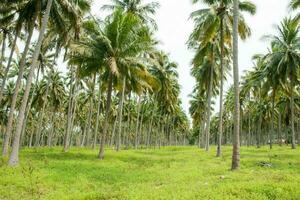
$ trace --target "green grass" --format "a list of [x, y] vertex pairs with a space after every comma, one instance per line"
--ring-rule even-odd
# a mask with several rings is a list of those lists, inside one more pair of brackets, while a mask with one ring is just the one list
[[[0, 168], [0, 199], [7, 199], [11, 200], [18, 199], [70, 199], [74, 200], [85, 199], [94, 199], [99, 200], [118, 199], [122, 200], [131, 199], [141, 200], [162, 199], [183, 199], [242, 200], [262, 200], [266, 199], [279, 200], [300, 199], [300, 150], [292, 150], [288, 147], [276, 147], [270, 152], [267, 147], [259, 149], [242, 147], [241, 154], [241, 170], [234, 172], [230, 172], [231, 156], [231, 147], [225, 147], [223, 158], [215, 158], [214, 146], [209, 154], [194, 147], [166, 147], [159, 150], [125, 150], [118, 153], [112, 150], [107, 150], [105, 161], [97, 160], [97, 151], [86, 149], [75, 148], [68, 153], [62, 153], [60, 148], [48, 149], [23, 149], [21, 155], [21, 165], [16, 168], [10, 168], [2, 164]], [[262, 167], [257, 164], [263, 161], [272, 163], [272, 167]]]

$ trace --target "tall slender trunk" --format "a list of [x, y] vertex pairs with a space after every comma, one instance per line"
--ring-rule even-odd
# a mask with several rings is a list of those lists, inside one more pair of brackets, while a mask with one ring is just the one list
[[6, 68], [4, 72], [4, 77], [3, 75], [2, 83], [0, 91], [0, 104], [1, 104], [3, 96], [3, 94], [5, 87], [8, 76], [8, 73], [10, 69], [12, 60], [13, 58], [13, 56], [15, 49], [18, 37], [20, 36], [20, 31], [18, 28], [16, 31], [15, 37], [13, 43], [11, 47], [11, 50], [8, 61]]
[[[86, 120], [84, 127], [82, 135], [81, 142], [80, 146], [83, 147], [85, 143], [87, 131], [88, 122]], [[89, 119], [90, 112], [88, 113], [88, 117]], [[90, 108], [89, 109], [90, 111]]]
[[11, 166], [17, 165], [19, 160], [19, 155], [20, 135], [22, 130], [22, 126], [24, 119], [25, 111], [27, 104], [30, 90], [34, 73], [34, 71], [38, 63], [37, 63], [40, 50], [44, 36], [45, 31], [46, 29], [53, 0], [48, 0], [45, 14], [44, 15], [42, 22], [42, 24], [37, 43], [33, 56], [32, 63], [29, 73], [26, 85], [25, 90], [20, 109], [17, 121], [16, 132], [14, 138], [12, 149], [12, 152], [8, 163]]
[[74, 95], [75, 85], [73, 84], [74, 80], [74, 68], [72, 64], [71, 66], [71, 70], [70, 68], [71, 76], [70, 90], [69, 97], [68, 107], [67, 116], [67, 121], [66, 130], [64, 138], [64, 146], [63, 151], [66, 152], [68, 151], [69, 147], [70, 132], [72, 119], [72, 104], [74, 97]]
[[239, 141], [240, 145], [240, 148], [242, 146], [243, 138], [243, 116], [244, 118], [243, 112], [242, 105], [240, 105], [240, 143]]
[[92, 95], [90, 104], [91, 106], [89, 112], [88, 123], [87, 125], [86, 146], [89, 146], [90, 145], [90, 141], [91, 125], [91, 121], [93, 113], [94, 103], [94, 99], [95, 93], [94, 95], [95, 90], [96, 80], [96, 72], [93, 77]]
[[251, 144], [251, 117], [249, 113], [248, 115], [248, 129], [247, 144], [248, 148]]
[[291, 81], [291, 86], [290, 90], [291, 94], [290, 98], [291, 114], [291, 123], [292, 139], [292, 149], [296, 149], [295, 132], [295, 122], [294, 117], [295, 119], [294, 115], [295, 117], [294, 104], [294, 79], [292, 76]]
[[152, 128], [153, 118], [151, 117], [148, 129], [147, 133], [146, 142], [146, 148], [149, 148], [150, 147], [150, 143], [152, 131]]
[[93, 146], [93, 150], [96, 146], [98, 135], [99, 123], [101, 108], [101, 78], [99, 74], [99, 87], [98, 102], [97, 112], [96, 121], [96, 125], [94, 135]]
[[232, 163], [231, 170], [235, 170], [239, 169], [240, 165], [240, 143], [239, 145], [240, 139], [240, 123], [240, 115], [239, 88], [239, 72], [238, 57], [239, 59], [238, 52], [238, 34], [239, 14], [239, 0], [234, 0], [233, 15], [233, 67], [234, 87], [235, 101], [234, 122], [234, 129], [233, 144]]
[[[204, 116], [200, 126], [201, 126], [200, 129], [201, 135], [201, 139], [200, 148], [205, 148], [205, 142], [206, 144], [205, 137], [206, 139], [205, 132], [205, 121], [204, 121], [206, 115], [206, 111], [204, 114], [205, 116]], [[206, 110], [207, 112], [207, 109]]]
[[42, 109], [39, 114], [38, 125], [37, 129], [36, 134], [35, 146], [40, 146], [40, 139], [41, 133], [43, 122], [45, 110], [47, 103], [49, 91], [50, 83], [50, 77], [49, 75], [47, 82], [45, 94], [45, 99], [42, 104]]
[[55, 110], [53, 110], [52, 113], [51, 120], [52, 124], [48, 137], [47, 143], [48, 147], [51, 147], [52, 145], [52, 139], [54, 135], [55, 127]]
[[126, 82], [126, 77], [123, 78], [122, 88], [122, 92], [120, 96], [121, 96], [119, 105], [119, 109], [118, 113], [119, 115], [118, 132], [116, 148], [116, 151], [119, 151], [121, 147], [121, 138], [122, 122], [122, 118], [123, 108], [125, 92]]
[[[3, 144], [2, 151], [2, 156], [7, 156], [8, 154], [9, 142], [11, 138], [13, 127], [13, 122], [15, 109], [19, 92], [20, 87], [21, 87], [24, 70], [26, 62], [26, 56], [29, 50], [30, 44], [32, 37], [34, 28], [34, 24], [31, 24], [27, 40], [24, 49], [20, 62], [19, 70], [17, 79], [16, 81], [14, 93], [12, 99], [8, 120], [6, 127], [6, 131]], [[9, 70], [11, 61], [9, 61], [7, 67], [8, 71]], [[2, 84], [5, 85], [6, 78], [4, 77]], [[2, 92], [0, 92], [0, 104], [2, 98], [2, 96], [1, 98]], [[15, 39], [14, 43], [17, 40]], [[35, 21], [31, 22], [34, 23], [34, 22]], [[7, 75], [8, 74], [4, 75], [7, 76]]]
[[110, 74], [108, 86], [107, 97], [106, 108], [105, 119], [104, 123], [103, 132], [101, 138], [100, 148], [99, 155], [99, 159], [104, 159], [104, 154], [105, 142], [108, 129], [108, 125], [111, 106], [111, 100], [113, 85], [113, 76], [114, 75]]
[[155, 106], [151, 112], [151, 117], [148, 131], [147, 136], [147, 149], [151, 143], [150, 141], [153, 128], [153, 122], [154, 116]]
[[2, 45], [1, 55], [0, 62], [0, 66], [1, 68], [0, 69], [2, 70], [2, 66], [4, 65], [2, 65], [5, 59], [5, 55], [6, 45], [6, 32], [5, 31], [3, 32]]
[[[248, 110], [248, 129], [247, 144], [248, 148], [251, 144], [251, 119], [250, 110]], [[249, 94], [248, 99], [250, 103], [251, 100], [251, 94], [249, 91]]]
[[141, 142], [140, 142], [142, 134], [143, 121], [144, 117], [144, 113], [142, 112], [141, 114], [139, 126], [138, 137], [137, 146], [139, 146]]
[[[211, 107], [212, 92], [213, 88], [213, 76], [214, 74], [213, 69], [214, 65], [213, 63], [211, 68], [210, 75], [210, 79], [208, 93], [207, 98], [207, 102], [206, 119], [205, 133], [206, 139], [205, 150], [208, 151], [209, 151], [210, 147], [210, 126], [211, 110], [210, 111]], [[214, 55], [214, 52], [213, 53]]]
[[261, 143], [261, 139], [262, 127], [262, 116], [260, 113], [258, 126], [257, 137], [257, 148], [260, 148]]
[[[42, 105], [42, 109], [40, 113], [39, 114], [38, 125], [37, 129], [36, 134], [35, 146], [40, 146], [40, 139], [41, 133], [43, 122], [45, 109], [47, 104], [48, 97], [50, 84], [51, 82], [51, 78], [52, 77], [48, 76], [47, 80], [45, 96], [45, 101], [43, 101]], [[54, 58], [52, 63], [53, 69], [55, 65], [56, 67], [56, 60], [58, 56], [59, 52], [59, 49], [57, 44], [57, 49], [56, 47]]]
[[[27, 125], [27, 122], [29, 115], [32, 105], [36, 90], [39, 78], [40, 72], [40, 65], [38, 68], [36, 79], [32, 93], [31, 97], [26, 108], [25, 115], [25, 117], [22, 128], [20, 144], [22, 145], [23, 143], [23, 137], [24, 137]], [[33, 133], [32, 130], [30, 135], [33, 136]], [[32, 137], [31, 138], [32, 140]], [[30, 146], [31, 148], [31, 145]]]
[[141, 104], [141, 98], [139, 95], [138, 104], [137, 117], [136, 124], [135, 139], [135, 149], [139, 148], [138, 147], [138, 139], [139, 135], [138, 137], [139, 127], [139, 120], [140, 116]]
[[[132, 131], [131, 133], [132, 129], [132, 119], [130, 113], [131, 115], [130, 110], [129, 108], [128, 110], [128, 114], [127, 112], [128, 116], [128, 123], [127, 121], [128, 125], [128, 129], [127, 136], [126, 147], [124, 148], [129, 149], [131, 135]], [[129, 95], [129, 100], [128, 100], [130, 103], [131, 99], [131, 95]]]
[[224, 41], [223, 22], [223, 18], [221, 18], [220, 27], [220, 44], [221, 48], [220, 63], [220, 72], [221, 76], [220, 85], [220, 96], [219, 121], [219, 129], [218, 142], [217, 153], [217, 157], [220, 157], [222, 153], [221, 148], [222, 143], [223, 125], [223, 86], [224, 78], [223, 80], [224, 72]]
[[272, 106], [271, 121], [271, 129], [269, 141], [270, 142], [269, 146], [271, 150], [272, 149], [273, 141], [274, 128], [275, 114], [275, 101], [276, 91], [273, 86], [272, 99]]
[[282, 133], [281, 130], [282, 132], [281, 127], [281, 120], [282, 122], [281, 117], [281, 113], [279, 110], [278, 115], [278, 134], [279, 146], [282, 146]]
[[110, 147], [111, 147], [115, 144], [116, 140], [115, 138], [115, 134], [117, 123], [117, 117], [114, 121], [112, 129], [112, 132], [110, 142]]
[[[73, 146], [72, 145], [73, 129], [73, 127], [76, 115], [76, 111], [77, 101], [75, 97], [74, 98], [71, 106], [72, 108], [71, 118], [70, 131], [70, 139], [68, 140], [69, 144], [69, 147]], [[77, 81], [75, 84], [75, 88], [77, 85]]]

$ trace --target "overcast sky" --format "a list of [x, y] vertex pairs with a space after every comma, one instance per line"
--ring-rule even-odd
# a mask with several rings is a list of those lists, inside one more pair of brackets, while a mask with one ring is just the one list
[[[171, 59], [179, 64], [179, 70], [181, 90], [181, 94], [180, 96], [183, 103], [183, 107], [188, 114], [189, 102], [188, 94], [191, 94], [195, 83], [194, 79], [190, 76], [191, 60], [193, 56], [192, 52], [188, 51], [186, 46], [186, 42], [194, 24], [189, 20], [188, 20], [190, 13], [196, 9], [203, 8], [205, 7], [199, 4], [197, 5], [192, 5], [190, 0], [157, 0], [161, 5], [160, 9], [157, 11], [157, 15], [155, 16], [159, 29], [156, 36], [161, 42], [160, 48], [170, 54]], [[276, 33], [275, 25], [280, 23], [283, 18], [288, 15], [289, 10], [287, 8], [288, 0], [251, 0], [257, 5], [257, 14], [254, 16], [246, 16], [247, 22], [252, 29], [252, 36], [245, 42], [241, 42], [239, 51], [240, 53], [239, 61], [240, 73], [241, 76], [243, 71], [251, 69], [252, 65], [251, 59], [254, 54], [259, 53], [263, 53], [267, 51], [268, 43], [265, 41], [261, 40], [262, 36], [269, 34]], [[106, 4], [110, 0], [95, 0], [93, 7], [93, 13], [96, 14], [101, 15], [99, 9], [101, 5]], [[233, 80], [229, 79], [229, 84], [231, 84]]]

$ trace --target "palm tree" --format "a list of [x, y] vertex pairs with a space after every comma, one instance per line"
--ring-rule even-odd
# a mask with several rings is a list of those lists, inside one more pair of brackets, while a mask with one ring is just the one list
[[[30, 13], [32, 13], [31, 6], [34, 5], [36, 9], [33, 15], [37, 15], [37, 13], [41, 12], [41, 8], [45, 8], [45, 11], [41, 25], [41, 28], [39, 32], [39, 35], [33, 56], [32, 63], [27, 81], [23, 98], [22, 103], [18, 117], [16, 132], [14, 141], [13, 150], [9, 162], [10, 165], [14, 165], [18, 163], [18, 150], [19, 142], [25, 115], [29, 93], [31, 88], [31, 84], [35, 69], [38, 63], [38, 58], [44, 37], [48, 23], [49, 18], [52, 23], [55, 24], [63, 30], [64, 30], [65, 26], [63, 22], [65, 22], [64, 16], [67, 19], [69, 19], [69, 22], [76, 28], [78, 28], [80, 23], [80, 17], [78, 17], [78, 11], [77, 6], [74, 10], [71, 4], [75, 2], [55, 1], [53, 8], [52, 5], [54, 0], [48, 0], [46, 6], [42, 5], [41, 1], [32, 0], [34, 1], [29, 1], [26, 5], [25, 13], [27, 12], [29, 7]], [[31, 24], [32, 27], [35, 22], [35, 17]], [[63, 14], [61, 10], [65, 12]], [[23, 55], [25, 57], [27, 53]], [[76, 6], [77, 4], [75, 0]], [[60, 21], [57, 23], [55, 22]]]
[[52, 70], [50, 74], [48, 74], [49, 78], [47, 76], [46, 79], [50, 81], [49, 90], [49, 96], [51, 109], [51, 122], [52, 122], [51, 126], [51, 130], [48, 136], [48, 146], [51, 146], [52, 144], [52, 139], [54, 135], [57, 120], [54, 119], [56, 119], [55, 115], [58, 113], [58, 109], [64, 104], [63, 103], [65, 96], [65, 92], [64, 83], [60, 72]]
[[[148, 50], [152, 43], [147, 27], [143, 26], [139, 19], [130, 13], [123, 14], [122, 10], [118, 10], [111, 16], [106, 19], [103, 25], [103, 30], [99, 30], [99, 27], [93, 26], [90, 30], [90, 35], [83, 41], [75, 45], [74, 49], [78, 48], [77, 53], [73, 55], [71, 59], [73, 63], [80, 63], [81, 67], [81, 71], [85, 74], [88, 74], [92, 71], [98, 71], [100, 65], [105, 71], [104, 75], [107, 86], [107, 91], [106, 106], [105, 119], [103, 127], [103, 133], [101, 137], [101, 142], [99, 154], [100, 159], [104, 159], [104, 149], [108, 128], [108, 123], [111, 106], [111, 99], [114, 79], [118, 78], [121, 72], [128, 67], [133, 66], [141, 66], [141, 53]], [[80, 47], [85, 50], [81, 52]]]
[[[4, 9], [3, 13], [5, 13], [3, 18], [1, 20], [1, 24], [11, 23], [14, 19], [16, 14], [18, 13], [19, 15], [15, 23], [15, 35], [13, 41], [11, 45], [11, 49], [8, 60], [6, 68], [5, 68], [2, 80], [0, 91], [0, 104], [1, 102], [3, 97], [3, 93], [8, 76], [9, 71], [13, 60], [13, 56], [17, 46], [17, 41], [20, 36], [23, 24], [25, 20], [32, 21], [32, 15], [28, 15], [25, 18], [23, 11], [25, 10], [23, 4], [23, 2], [9, 2], [5, 1], [1, 7], [5, 8]], [[29, 38], [31, 39], [32, 34], [31, 36], [30, 31], [29, 32], [28, 39], [26, 43], [28, 45], [25, 45], [24, 52], [28, 51], [29, 45]], [[30, 30], [34, 28], [34, 27], [31, 22]], [[25, 59], [24, 57], [24, 61], [25, 63]]]
[[[43, 44], [41, 48], [41, 51], [39, 56], [38, 59], [37, 73], [36, 74], [35, 83], [33, 87], [31, 97], [28, 103], [25, 113], [25, 119], [23, 125], [23, 130], [21, 136], [23, 136], [26, 129], [27, 123], [27, 119], [30, 113], [32, 106], [32, 104], [36, 95], [36, 94], [38, 83], [40, 76], [41, 72], [43, 75], [47, 69], [51, 69], [52, 68], [53, 60], [55, 60], [54, 57], [55, 56], [54, 54], [49, 52], [49, 47], [44, 44]], [[28, 63], [30, 63], [32, 59], [33, 51], [34, 51], [33, 48], [29, 50], [29, 59]], [[33, 132], [31, 132], [31, 135], [33, 135]], [[31, 143], [29, 146], [31, 147]]]
[[[193, 127], [197, 127], [199, 128], [198, 133], [198, 147], [200, 148], [205, 146], [204, 141], [204, 125], [205, 116], [202, 114], [206, 112], [205, 107], [206, 109], [206, 101], [204, 97], [203, 99], [203, 95], [199, 94], [198, 90], [193, 92], [196, 94], [198, 93], [198, 95], [196, 96], [192, 96], [191, 95], [192, 99], [190, 102], [190, 106], [189, 111], [192, 117], [193, 121]], [[202, 134], [202, 138], [201, 136]]]
[[[221, 1], [207, 0], [206, 1], [200, 0], [203, 2], [209, 6], [209, 8], [206, 8], [195, 11], [190, 15], [194, 20], [196, 24], [195, 30], [191, 36], [190, 40], [195, 40], [191, 42], [194, 42], [198, 40], [204, 44], [210, 41], [219, 34], [218, 37], [220, 51], [219, 55], [220, 63], [220, 91], [219, 128], [219, 139], [217, 152], [217, 156], [221, 156], [221, 146], [223, 127], [223, 90], [224, 80], [226, 77], [224, 70], [225, 60], [225, 55], [229, 56], [229, 52], [225, 50], [225, 46], [231, 46], [231, 29], [233, 18], [233, 2], [229, 1], [219, 0]], [[250, 36], [251, 32], [244, 19], [241, 14], [239, 22], [239, 34], [242, 39], [245, 39]], [[241, 11], [253, 14], [255, 13], [256, 9], [255, 5], [250, 2], [246, 1], [239, 2], [239, 8]], [[198, 3], [199, 0], [193, 0], [193, 3]]]
[[48, 0], [45, 14], [43, 18], [41, 30], [40, 30], [38, 39], [33, 57], [32, 64], [30, 68], [30, 72], [27, 81], [25, 89], [25, 91], [19, 113], [17, 123], [15, 136], [14, 136], [12, 152], [10, 156], [9, 163], [10, 166], [14, 166], [18, 164], [19, 158], [19, 152], [20, 138], [22, 130], [23, 123], [24, 121], [24, 117], [28, 99], [31, 86], [32, 79], [34, 74], [34, 71], [38, 63], [38, 57], [42, 43], [47, 25], [53, 0]]
[[[192, 62], [193, 66], [192, 73], [198, 83], [196, 87], [200, 95], [206, 95], [206, 105], [205, 118], [206, 116], [204, 132], [205, 136], [205, 147], [206, 151], [209, 151], [210, 144], [210, 127], [212, 96], [216, 94], [216, 88], [218, 87], [219, 81], [218, 83], [219, 77], [219, 71], [217, 70], [218, 62], [217, 63], [218, 58], [217, 56], [219, 51], [219, 47], [217, 41], [216, 43], [216, 38], [213, 38], [209, 41], [200, 41], [200, 43], [194, 40], [194, 32], [189, 40], [191, 48], [195, 49], [196, 52]], [[200, 37], [206, 37], [203, 35], [201, 34]]]
[[234, 5], [233, 6], [233, 59], [233, 67], [234, 89], [235, 101], [234, 118], [234, 125], [233, 144], [232, 163], [231, 170], [235, 170], [239, 169], [240, 165], [240, 106], [239, 85], [239, 76], [238, 55], [238, 35], [239, 13], [239, 0], [233, 0]]
[[101, 79], [101, 75], [99, 75], [99, 81], [98, 79], [99, 84], [98, 93], [98, 99], [97, 112], [96, 121], [96, 125], [94, 133], [93, 146], [93, 150], [95, 147], [97, 142], [99, 126], [99, 122], [100, 118], [101, 110], [103, 110], [102, 92], [102, 87], [101, 89], [102, 84]]
[[142, 22], [152, 25], [155, 29], [157, 29], [157, 25], [155, 21], [152, 17], [153, 16], [150, 16], [155, 14], [157, 9], [160, 7], [159, 3], [155, 2], [151, 2], [149, 3], [143, 4], [143, 0], [111, 0], [112, 4], [110, 5], [104, 5], [101, 9], [113, 11], [117, 9], [121, 9], [128, 13], [134, 14], [135, 15], [142, 20]]
[[289, 87], [291, 114], [290, 123], [292, 134], [292, 148], [294, 149], [296, 148], [295, 133], [295, 118], [294, 103], [295, 105], [294, 99], [294, 95], [295, 85], [297, 81], [297, 75], [299, 71], [300, 59], [298, 51], [300, 43], [299, 37], [300, 29], [299, 23], [297, 21], [290, 18], [285, 18], [281, 24], [281, 25], [277, 27], [279, 35], [277, 36], [268, 36], [271, 40], [273, 48], [273, 52], [271, 52], [269, 56], [276, 68], [276, 70], [282, 83], [287, 84], [291, 87]]
[[116, 146], [116, 150], [119, 151], [121, 147], [121, 136], [122, 122], [122, 118], [123, 110], [124, 100], [126, 84], [126, 77], [123, 77], [122, 84], [121, 89], [119, 97], [120, 96], [119, 100], [120, 99], [118, 111], [118, 133]]

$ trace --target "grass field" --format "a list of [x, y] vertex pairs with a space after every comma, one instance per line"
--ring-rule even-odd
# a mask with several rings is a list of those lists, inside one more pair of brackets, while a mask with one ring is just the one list
[[[16, 168], [9, 168], [2, 163], [0, 169], [0, 199], [18, 200], [33, 199], [44, 199], [101, 200], [116, 199], [120, 200], [133, 199], [139, 200], [164, 199], [183, 199], [242, 200], [262, 200], [266, 199], [295, 200], [300, 199], [300, 150], [292, 150], [288, 147], [276, 147], [271, 151], [266, 147], [259, 149], [243, 147], [241, 151], [241, 170], [237, 172], [230, 172], [231, 154], [231, 147], [225, 147], [223, 158], [216, 158], [213, 147], [211, 153], [207, 153], [194, 147], [166, 147], [159, 150], [125, 150], [118, 153], [112, 150], [107, 151], [105, 160], [101, 161], [96, 158], [97, 150], [75, 148], [68, 153], [62, 153], [60, 148], [46, 149], [23, 149], [21, 155], [21, 165]], [[272, 163], [272, 166], [260, 166], [260, 162]]]

